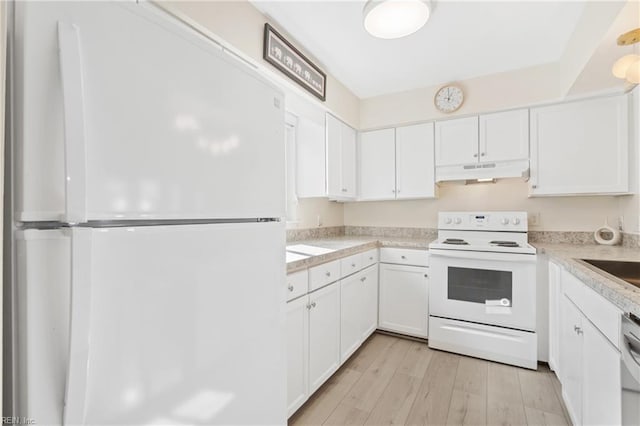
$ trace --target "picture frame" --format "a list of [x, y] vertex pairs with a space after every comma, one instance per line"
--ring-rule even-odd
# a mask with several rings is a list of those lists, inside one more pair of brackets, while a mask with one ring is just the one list
[[323, 101], [326, 101], [326, 74], [288, 41], [269, 24], [265, 23], [264, 30], [263, 53], [263, 59], [272, 65], [292, 80]]

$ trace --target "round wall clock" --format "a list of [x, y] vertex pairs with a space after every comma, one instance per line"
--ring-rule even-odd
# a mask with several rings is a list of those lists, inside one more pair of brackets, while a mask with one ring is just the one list
[[434, 98], [434, 103], [437, 109], [444, 113], [451, 113], [459, 109], [463, 103], [464, 99], [464, 95], [462, 90], [460, 87], [452, 85], [447, 85], [438, 90]]

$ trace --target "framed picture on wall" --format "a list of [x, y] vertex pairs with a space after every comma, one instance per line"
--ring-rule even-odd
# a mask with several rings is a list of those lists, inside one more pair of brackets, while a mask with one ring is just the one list
[[264, 31], [263, 58], [283, 73], [324, 102], [326, 98], [326, 74], [283, 37], [269, 24], [265, 22]]

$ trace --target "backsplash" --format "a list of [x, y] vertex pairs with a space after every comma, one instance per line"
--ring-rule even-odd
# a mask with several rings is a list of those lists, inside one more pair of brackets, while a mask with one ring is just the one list
[[433, 228], [418, 228], [396, 227], [382, 227], [360, 226], [345, 226], [345, 235], [350, 236], [371, 236], [384, 237], [424, 239], [430, 241], [437, 238], [437, 230]]
[[[331, 227], [300, 229], [293, 229], [287, 230], [287, 242], [306, 240], [347, 236], [368, 236], [390, 238], [404, 238], [423, 239], [429, 241], [435, 240], [437, 236], [437, 230], [433, 228], [382, 227], [368, 226], [337, 226]], [[591, 245], [596, 245], [593, 233], [589, 232], [538, 231], [529, 231], [529, 242], [536, 243]], [[623, 233], [621, 246], [628, 247], [640, 247], [640, 235], [635, 234]]]
[[286, 237], [287, 242], [315, 239], [337, 237], [345, 235], [345, 226], [335, 226], [333, 227], [312, 228], [302, 229], [288, 229]]

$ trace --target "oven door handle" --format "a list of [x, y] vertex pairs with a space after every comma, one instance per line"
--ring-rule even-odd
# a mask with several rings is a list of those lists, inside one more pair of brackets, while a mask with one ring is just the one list
[[429, 251], [430, 257], [461, 259], [498, 261], [519, 262], [526, 262], [535, 263], [537, 256], [534, 254], [510, 253], [494, 252], [485, 252], [465, 250], [453, 250], [431, 249]]

